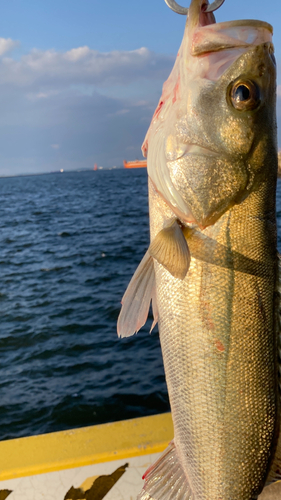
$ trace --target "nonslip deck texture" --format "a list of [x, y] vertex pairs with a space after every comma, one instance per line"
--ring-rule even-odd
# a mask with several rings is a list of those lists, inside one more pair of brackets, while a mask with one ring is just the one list
[[[163, 414], [154, 416], [43, 435], [0, 442], [0, 500], [60, 500], [135, 500], [143, 484], [142, 477], [147, 468], [157, 459], [173, 437], [171, 414]], [[258, 500], [281, 500], [281, 482], [270, 485]]]
[[173, 427], [170, 413], [153, 416], [43, 435], [0, 442], [0, 500], [44, 500], [134, 500], [143, 485], [142, 476], [147, 468], [157, 459], [173, 437]]

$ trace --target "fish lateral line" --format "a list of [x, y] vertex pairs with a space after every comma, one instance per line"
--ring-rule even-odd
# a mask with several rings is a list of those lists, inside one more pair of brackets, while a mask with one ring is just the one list
[[224, 245], [195, 229], [183, 226], [183, 234], [187, 241], [190, 252], [192, 258], [223, 268], [241, 272], [242, 273], [262, 278], [267, 276], [267, 267], [266, 263], [252, 259]]
[[280, 308], [280, 269], [277, 265], [275, 203], [277, 164], [276, 114], [276, 69], [272, 43], [272, 26], [260, 21], [246, 20], [215, 24], [214, 14], [208, 14], [201, 8], [208, 0], [191, 0], [184, 36], [172, 72], [163, 86], [162, 94], [143, 143], [143, 153], [147, 158], [151, 243], [124, 296], [119, 327], [120, 336], [132, 335], [146, 319], [151, 300], [156, 307], [154, 321], [159, 318], [159, 335], [174, 427], [174, 441], [144, 476], [144, 487], [137, 500], [232, 500], [255, 500], [267, 485], [281, 479], [280, 382], [281, 323]]

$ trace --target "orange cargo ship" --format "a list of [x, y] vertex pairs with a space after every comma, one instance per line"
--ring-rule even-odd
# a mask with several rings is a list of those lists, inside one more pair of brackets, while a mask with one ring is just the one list
[[147, 160], [139, 160], [131, 161], [127, 162], [126, 160], [123, 161], [124, 167], [125, 168], [140, 168], [147, 167]]

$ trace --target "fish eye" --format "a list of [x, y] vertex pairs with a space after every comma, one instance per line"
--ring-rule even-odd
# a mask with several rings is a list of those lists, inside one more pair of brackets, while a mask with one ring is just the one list
[[232, 106], [236, 109], [240, 111], [246, 111], [256, 109], [259, 105], [261, 101], [260, 93], [259, 88], [256, 83], [250, 80], [242, 80], [240, 79], [231, 85], [229, 95]]

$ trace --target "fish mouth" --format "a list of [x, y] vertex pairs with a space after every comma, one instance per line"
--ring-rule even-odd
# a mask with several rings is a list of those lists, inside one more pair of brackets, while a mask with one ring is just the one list
[[211, 149], [194, 144], [191, 144], [185, 154], [182, 156], [189, 156], [187, 155], [198, 156], [219, 156], [219, 153]]
[[173, 162], [182, 158], [192, 156], [190, 157], [207, 156], [209, 157], [212, 156], [218, 157], [219, 153], [207, 147], [200, 146], [194, 143], [195, 144], [187, 144], [181, 145], [174, 151], [170, 150], [166, 150], [167, 163]]

